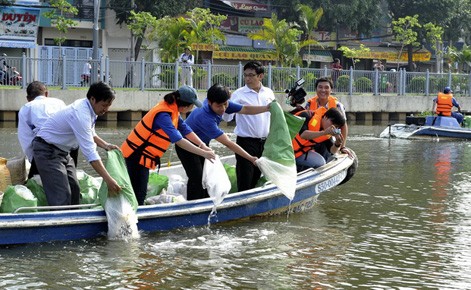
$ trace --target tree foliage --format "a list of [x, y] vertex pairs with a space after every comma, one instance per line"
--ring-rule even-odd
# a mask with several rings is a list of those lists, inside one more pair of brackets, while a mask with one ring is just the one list
[[299, 21], [298, 12], [296, 9], [297, 5], [302, 4], [310, 6], [314, 10], [321, 8], [323, 9], [323, 16], [319, 23], [319, 27], [324, 30], [335, 31], [341, 27], [350, 29], [351, 31], [355, 31], [361, 34], [370, 35], [373, 30], [378, 27], [380, 17], [384, 16], [382, 9], [381, 11], [380, 1], [374, 0], [320, 0], [316, 1], [300, 0], [272, 0], [272, 6], [275, 8], [280, 19], [285, 19], [288, 21]]
[[350, 48], [346, 46], [343, 46], [339, 47], [339, 50], [342, 51], [344, 56], [351, 59], [352, 60], [353, 68], [354, 70], [355, 68], [355, 63], [359, 62], [360, 60], [358, 57], [363, 54], [370, 51], [370, 49], [364, 45], [362, 44], [360, 44], [359, 48]]
[[224, 34], [218, 29], [222, 22], [227, 16], [211, 14], [209, 9], [195, 8], [186, 13], [186, 17], [179, 16], [174, 18], [168, 16], [158, 19], [147, 12], [131, 13], [129, 20], [128, 28], [138, 37], [147, 41], [147, 46], [154, 42], [158, 43], [160, 50], [160, 56], [164, 62], [172, 62], [176, 60], [185, 47], [189, 46], [193, 43], [203, 43], [212, 44], [224, 40], [225, 38]]
[[48, 11], [43, 13], [43, 15], [51, 20], [51, 24], [56, 27], [59, 32], [59, 36], [54, 39], [55, 43], [60, 46], [66, 39], [66, 36], [70, 28], [77, 26], [78, 23], [70, 19], [69, 15], [78, 15], [78, 9], [71, 4], [65, 0], [50, 0], [50, 5], [52, 9]]
[[270, 19], [265, 18], [262, 26], [260, 30], [248, 34], [248, 37], [254, 40], [262, 40], [272, 44], [275, 50], [276, 57], [282, 66], [295, 64], [299, 64], [301, 60], [299, 56], [300, 49], [314, 42], [312, 40], [300, 41], [299, 39], [302, 31], [296, 28], [294, 24], [289, 23], [285, 20], [279, 20], [274, 12]]

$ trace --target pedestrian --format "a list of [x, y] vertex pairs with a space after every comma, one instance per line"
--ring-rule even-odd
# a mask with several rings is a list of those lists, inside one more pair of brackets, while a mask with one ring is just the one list
[[82, 76], [81, 74], [82, 79], [81, 86], [88, 86], [90, 82], [91, 71], [92, 67], [91, 62], [92, 58], [90, 57], [87, 62], [83, 65]]
[[186, 47], [184, 53], [180, 56], [179, 60], [181, 63], [182, 68], [181, 69], [181, 77], [182, 85], [187, 85], [191, 87], [193, 87], [193, 82], [192, 77], [193, 73], [192, 66], [194, 63], [194, 58], [192, 54], [191, 53], [191, 49], [190, 47]]
[[58, 111], [65, 108], [66, 104], [61, 100], [56, 98], [48, 97], [49, 93], [45, 84], [38, 81], [34, 81], [29, 84], [26, 90], [27, 94], [26, 98], [28, 102], [22, 106], [18, 114], [18, 136], [19, 142], [24, 153], [31, 164], [31, 167], [28, 175], [28, 179], [39, 173], [36, 166], [36, 163], [33, 157], [33, 151], [32, 142], [38, 132], [47, 119]]
[[[249, 154], [258, 158], [262, 156], [265, 141], [269, 133], [270, 121], [270, 114], [267, 112], [255, 115], [244, 115], [239, 113], [231, 114], [225, 114], [222, 118], [226, 121], [231, 121], [235, 115], [236, 121], [236, 125], [234, 132], [237, 137], [235, 142]], [[265, 106], [275, 100], [275, 96], [273, 92], [270, 88], [263, 86], [262, 81], [264, 77], [265, 70], [259, 61], [250, 61], [244, 65], [243, 73], [245, 85], [233, 92], [231, 99], [233, 102], [242, 105]], [[251, 189], [255, 187], [261, 175], [261, 171], [250, 161], [236, 154], [236, 170], [238, 191]]]
[[[214, 139], [235, 153], [242, 158], [255, 165], [255, 161], [259, 159], [255, 156], [252, 156], [236, 143], [231, 140], [218, 126], [222, 120], [222, 116], [224, 113], [228, 114], [235, 113], [252, 115], [263, 113], [269, 111], [270, 105], [259, 106], [241, 105], [230, 100], [231, 94], [228, 87], [219, 84], [215, 84], [208, 90], [206, 99], [203, 103], [203, 106], [192, 111], [188, 118], [185, 121], [192, 129], [199, 138], [208, 146], [211, 140]], [[202, 188], [202, 182], [204, 162], [204, 158], [177, 146], [176, 151], [180, 159], [188, 177], [187, 188], [187, 200], [194, 200], [209, 197], [207, 190]]]
[[194, 105], [198, 107], [203, 106], [197, 97], [196, 90], [188, 86], [182, 86], [177, 90], [164, 96], [164, 99], [151, 109], [140, 121], [131, 132], [123, 143], [121, 147], [126, 163], [131, 182], [139, 205], [143, 205], [147, 194], [147, 187], [149, 176], [149, 169], [160, 168], [161, 158], [172, 143], [190, 152], [211, 160], [215, 159], [215, 154], [192, 130], [185, 122], [180, 115], [185, 114], [193, 109]]
[[340, 76], [340, 73], [342, 70], [343, 69], [339, 58], [335, 58], [334, 61], [331, 66], [332, 72], [331, 76], [334, 86], [336, 85], [338, 77]]
[[108, 186], [109, 194], [117, 194], [121, 189], [116, 180], [112, 178], [105, 168], [97, 151], [97, 146], [106, 150], [120, 149], [117, 145], [110, 144], [99, 137], [95, 131], [95, 125], [98, 115], [104, 115], [109, 109], [115, 97], [114, 91], [106, 84], [102, 82], [98, 82], [91, 85], [85, 98], [77, 100], [65, 108], [57, 112], [46, 120], [33, 140], [33, 157], [37, 166], [49, 206], [71, 205], [80, 204], [80, 190], [76, 172], [76, 167], [70, 155], [70, 151], [79, 147], [85, 158]]

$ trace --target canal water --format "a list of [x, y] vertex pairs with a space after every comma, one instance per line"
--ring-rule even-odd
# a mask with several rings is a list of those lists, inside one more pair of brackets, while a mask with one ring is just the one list
[[[206, 227], [179, 230], [163, 233], [145, 234], [135, 242], [108, 241], [105, 237], [93, 240], [0, 247], [0, 289], [7, 289], [436, 289], [471, 289], [471, 142], [439, 140], [432, 138], [421, 141], [377, 138], [384, 127], [380, 125], [371, 126], [350, 124], [349, 146], [355, 151], [359, 159], [359, 167], [354, 177], [347, 183], [321, 194], [316, 205], [309, 211], [297, 214], [234, 222]], [[3, 157], [11, 158], [20, 152], [15, 129], [7, 125], [0, 129], [0, 152]], [[129, 132], [129, 125], [106, 127], [97, 128], [98, 135], [119, 145]], [[83, 159], [79, 167], [88, 168]]]

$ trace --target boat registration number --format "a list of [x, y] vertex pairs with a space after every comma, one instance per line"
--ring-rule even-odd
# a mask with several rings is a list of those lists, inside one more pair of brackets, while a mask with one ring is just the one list
[[343, 180], [346, 176], [346, 171], [343, 171], [343, 172], [322, 182], [316, 185], [316, 192], [322, 192], [332, 188], [339, 184], [339, 183], [343, 181]]

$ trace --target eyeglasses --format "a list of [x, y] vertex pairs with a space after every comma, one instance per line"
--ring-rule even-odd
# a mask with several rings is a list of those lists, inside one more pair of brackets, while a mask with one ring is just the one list
[[252, 78], [253, 77], [257, 76], [257, 74], [252, 74], [254, 73], [245, 74], [244, 72], [243, 76], [246, 77]]

